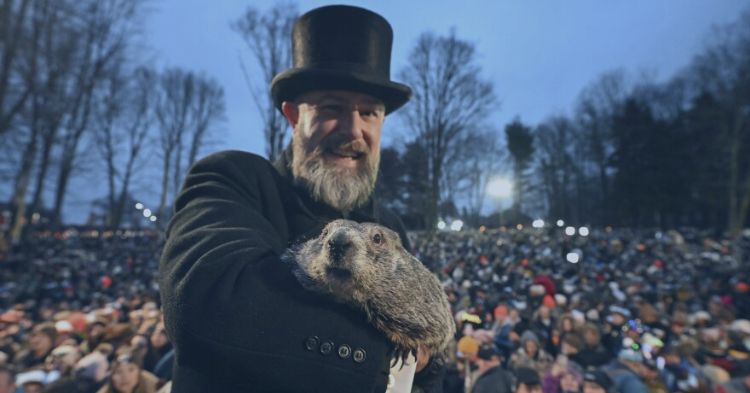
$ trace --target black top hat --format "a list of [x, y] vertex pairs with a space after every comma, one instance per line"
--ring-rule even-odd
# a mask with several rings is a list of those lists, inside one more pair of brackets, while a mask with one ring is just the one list
[[309, 91], [321, 89], [354, 91], [369, 94], [384, 101], [386, 113], [390, 113], [405, 104], [411, 96], [411, 89], [407, 86], [390, 80], [390, 62], [393, 32], [389, 23], [381, 16], [366, 9], [349, 6], [335, 5], [314, 9], [301, 16], [295, 23], [292, 34], [293, 68], [284, 71], [275, 76], [271, 84], [271, 93], [276, 107], [280, 108], [283, 101], [291, 101], [301, 94]]

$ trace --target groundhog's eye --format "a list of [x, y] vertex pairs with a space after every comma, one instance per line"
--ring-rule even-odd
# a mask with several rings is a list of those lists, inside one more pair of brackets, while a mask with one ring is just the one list
[[383, 242], [383, 238], [381, 234], [380, 233], [376, 233], [373, 235], [373, 239], [374, 243], [379, 244], [380, 244]]

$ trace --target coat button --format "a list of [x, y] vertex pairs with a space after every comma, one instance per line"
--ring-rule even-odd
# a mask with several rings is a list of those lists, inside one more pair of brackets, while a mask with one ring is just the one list
[[313, 351], [318, 347], [319, 339], [317, 336], [309, 336], [305, 341], [304, 346], [305, 344], [305, 349], [309, 351]]
[[338, 356], [342, 359], [347, 359], [351, 354], [351, 349], [348, 345], [344, 344], [338, 348]]
[[333, 351], [334, 347], [334, 343], [330, 341], [324, 341], [320, 346], [320, 353], [323, 355], [327, 355], [331, 353]]
[[365, 361], [366, 357], [366, 353], [363, 349], [359, 348], [358, 348], [353, 351], [353, 360], [358, 363], [362, 363]]

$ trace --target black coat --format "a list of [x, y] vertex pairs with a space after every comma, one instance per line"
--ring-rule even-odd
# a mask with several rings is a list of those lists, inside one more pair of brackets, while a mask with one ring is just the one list
[[[251, 391], [306, 392], [383, 392], [387, 383], [389, 345], [384, 336], [369, 325], [363, 313], [302, 289], [280, 258], [281, 253], [295, 243], [318, 235], [326, 223], [343, 216], [340, 212], [313, 200], [303, 191], [293, 186], [285, 158], [274, 167], [265, 159], [246, 152], [226, 151], [211, 155], [195, 164], [188, 173], [182, 190], [175, 201], [175, 214], [170, 223], [160, 266], [162, 300], [167, 330], [176, 350], [173, 392], [247, 392]], [[399, 232], [403, 242], [407, 242], [402, 224], [396, 216], [371, 201], [365, 207], [353, 212], [346, 218], [360, 222], [378, 222]]]

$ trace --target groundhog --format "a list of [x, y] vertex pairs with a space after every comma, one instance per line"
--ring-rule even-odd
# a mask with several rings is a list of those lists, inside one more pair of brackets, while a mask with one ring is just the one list
[[284, 260], [293, 264], [293, 272], [304, 288], [332, 296], [335, 300], [364, 310], [371, 324], [383, 333], [394, 345], [394, 360], [400, 358], [405, 361], [410, 353], [416, 356], [419, 347], [430, 355], [442, 355], [455, 332], [455, 327], [446, 295], [437, 278], [403, 247], [398, 234], [380, 225], [369, 223], [358, 223], [346, 220], [337, 220], [328, 224], [318, 237], [293, 247], [284, 255]]

